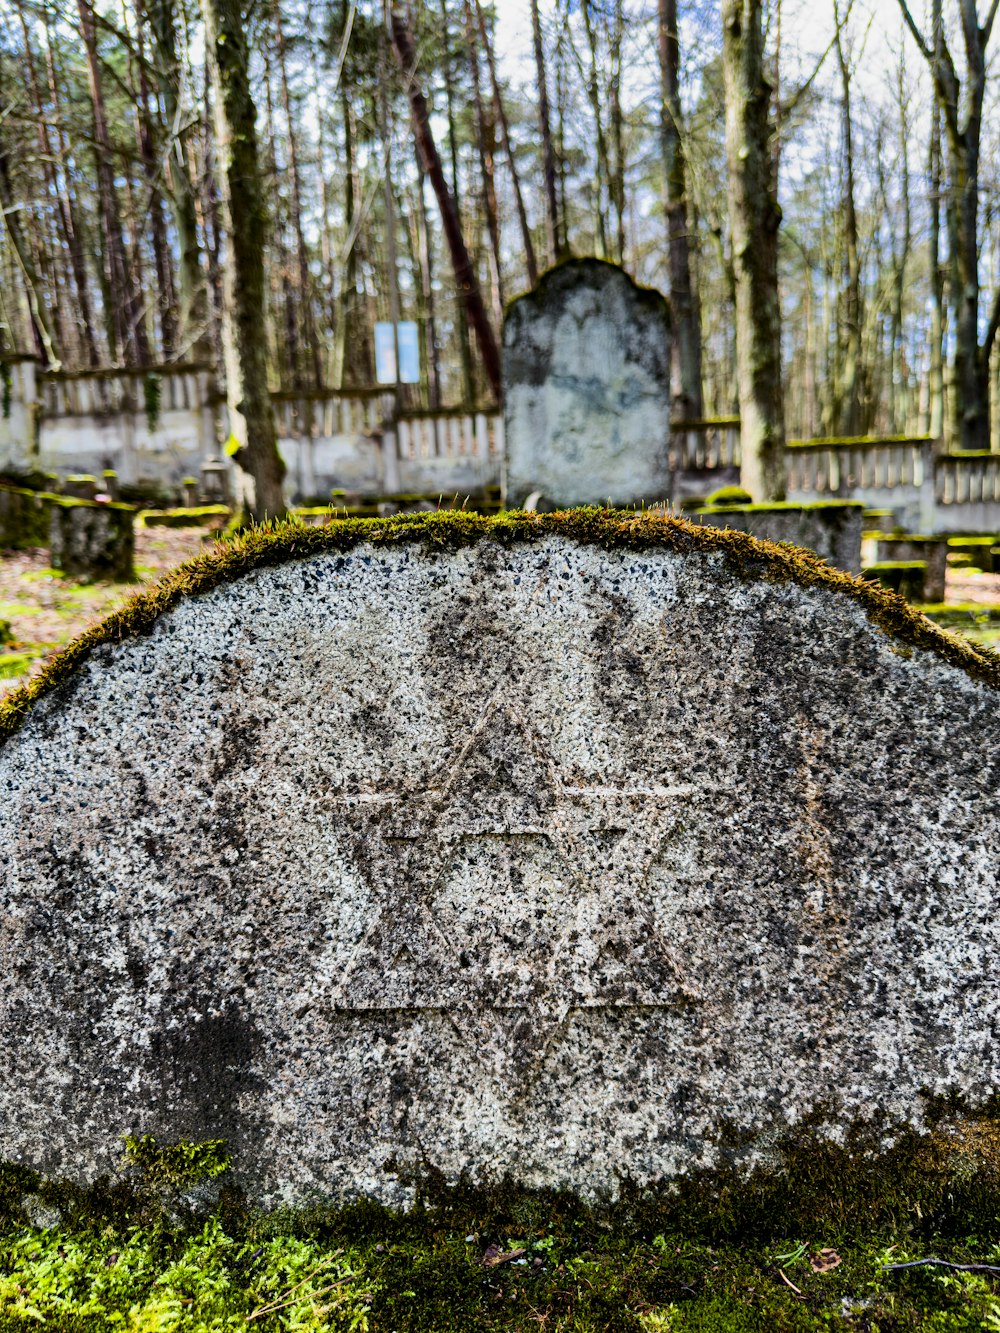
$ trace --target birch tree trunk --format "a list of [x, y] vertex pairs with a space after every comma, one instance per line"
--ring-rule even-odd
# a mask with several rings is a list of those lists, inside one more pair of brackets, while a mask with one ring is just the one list
[[784, 499], [786, 484], [784, 457], [785, 436], [781, 371], [781, 322], [777, 270], [777, 237], [782, 215], [776, 197], [770, 121], [771, 84], [765, 69], [761, 0], [722, 0], [723, 62], [730, 223], [736, 292], [736, 344], [742, 456], [741, 481], [756, 502]]

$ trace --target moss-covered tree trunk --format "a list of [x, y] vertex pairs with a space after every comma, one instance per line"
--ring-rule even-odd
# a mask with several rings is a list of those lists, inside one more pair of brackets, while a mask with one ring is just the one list
[[772, 89], [765, 70], [761, 0], [724, 0], [722, 8], [726, 132], [732, 253], [736, 292], [736, 344], [742, 456], [741, 481], [756, 501], [782, 500], [786, 489], [784, 454], [785, 437], [781, 372], [781, 327], [777, 267], [777, 243], [781, 214], [775, 190], [775, 160], [771, 151], [770, 99]]
[[235, 456], [249, 483], [245, 489], [244, 509], [255, 521], [284, 515], [282, 485], [285, 469], [277, 448], [275, 425], [268, 385], [264, 263], [267, 217], [259, 160], [255, 107], [250, 90], [248, 48], [240, 0], [203, 0], [214, 97], [215, 129], [224, 244], [222, 322], [227, 398], [231, 428], [239, 447]]

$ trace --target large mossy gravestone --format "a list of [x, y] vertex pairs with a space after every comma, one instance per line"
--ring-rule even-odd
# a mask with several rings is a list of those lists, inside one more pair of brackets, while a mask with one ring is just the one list
[[888, 594], [745, 537], [663, 520], [591, 515], [491, 522], [461, 515], [259, 533], [155, 595], [170, 608], [151, 621], [142, 604], [110, 623], [32, 705], [16, 696], [0, 754], [0, 1040], [0, 1156], [85, 1181], [114, 1165], [122, 1134], [152, 1132], [159, 1141], [226, 1139], [249, 1197], [267, 1203], [326, 1195], [405, 1200], [408, 1167], [613, 1193], [625, 1178], [645, 1185], [728, 1163], [775, 1163], [776, 1144], [798, 1133], [868, 1144], [930, 1117], [934, 1096], [980, 1107], [1000, 1090], [1000, 856], [1000, 662], [940, 632]]
[[656, 503], [670, 498], [670, 321], [667, 303], [660, 293], [640, 287], [618, 266], [592, 259], [572, 260], [549, 271], [534, 290], [510, 304], [503, 328], [504, 484], [506, 504], [517, 507], [536, 494], [551, 505]]

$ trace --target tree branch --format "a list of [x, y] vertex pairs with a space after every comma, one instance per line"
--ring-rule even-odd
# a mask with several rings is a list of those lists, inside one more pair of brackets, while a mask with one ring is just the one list
[[994, 298], [989, 322], [980, 354], [983, 364], [988, 364], [993, 346], [1000, 326], [1000, 285], [998, 285]]
[[787, 102], [781, 104], [780, 110], [781, 118], [785, 119], [794, 112], [817, 77], [826, 59], [836, 44], [853, 8], [854, 0], [850, 0], [843, 18], [838, 21], [834, 35], [827, 47], [822, 54], [809, 77], [797, 90], [792, 98]]
[[898, 0], [903, 17], [923, 56], [929, 63], [933, 63], [933, 53], [917, 26], [907, 5], [905, 0]]

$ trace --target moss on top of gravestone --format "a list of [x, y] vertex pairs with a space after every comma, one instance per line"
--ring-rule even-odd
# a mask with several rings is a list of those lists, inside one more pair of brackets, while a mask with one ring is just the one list
[[77, 670], [95, 648], [149, 632], [160, 616], [186, 598], [202, 594], [257, 570], [333, 551], [346, 551], [366, 542], [373, 545], [420, 544], [429, 552], [443, 552], [488, 539], [505, 546], [555, 536], [611, 550], [666, 550], [681, 556], [702, 554], [720, 557], [729, 572], [740, 578], [831, 590], [859, 605], [873, 625], [906, 648], [928, 651], [989, 687], [1000, 690], [1000, 653], [981, 647], [937, 627], [895, 593], [855, 576], [832, 568], [812, 553], [785, 543], [775, 544], [737, 531], [704, 526], [653, 512], [587, 508], [542, 515], [515, 510], [490, 517], [464, 511], [402, 514], [382, 519], [347, 519], [316, 528], [293, 522], [257, 526], [246, 530], [171, 571], [156, 584], [132, 596], [101, 623], [89, 629], [45, 665], [41, 673], [0, 702], [0, 743], [16, 731], [33, 704]]

